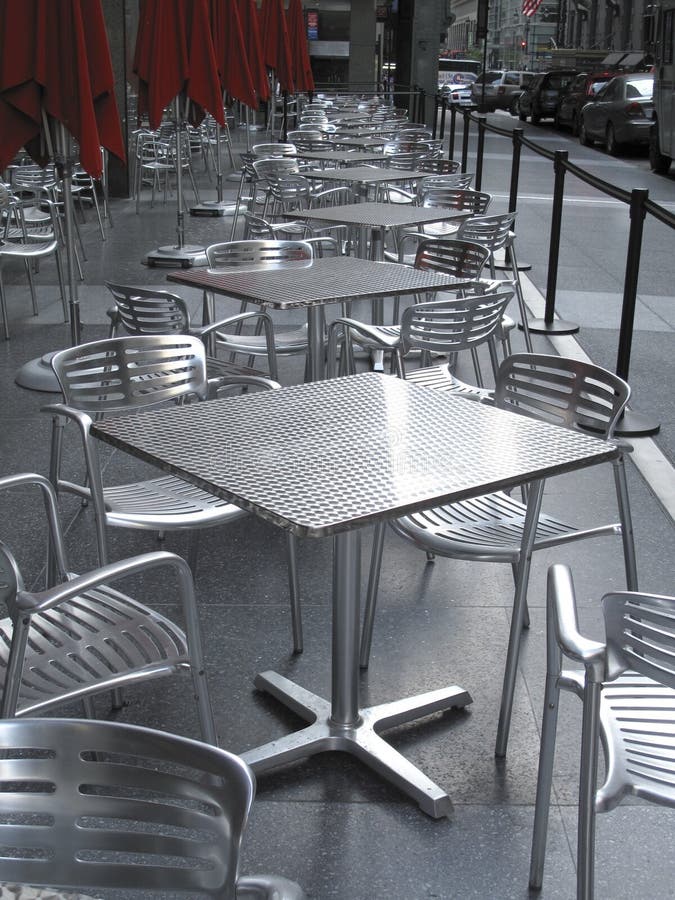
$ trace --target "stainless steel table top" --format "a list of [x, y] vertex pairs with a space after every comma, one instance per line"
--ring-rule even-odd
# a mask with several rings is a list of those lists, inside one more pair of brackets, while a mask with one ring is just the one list
[[[280, 309], [300, 308], [354, 299], [365, 299], [398, 294], [403, 295], [432, 290], [439, 290], [457, 283], [458, 279], [439, 273], [414, 269], [397, 264], [340, 256], [313, 259], [311, 264], [287, 264], [282, 268], [266, 269], [224, 269], [220, 270], [196, 268], [171, 272], [167, 277], [169, 281], [251, 301], [260, 305]], [[355, 209], [371, 204], [353, 204]]]
[[347, 137], [340, 137], [338, 133], [331, 135], [331, 141], [337, 145], [358, 148], [381, 147], [387, 142], [388, 138], [383, 137], [379, 138], [370, 136], [356, 137], [351, 136]]
[[325, 161], [335, 163], [342, 163], [346, 165], [355, 165], [371, 161], [375, 162], [380, 161], [384, 163], [389, 159], [381, 151], [373, 150], [369, 152], [364, 150], [356, 151], [350, 151], [346, 150], [342, 151], [332, 149], [324, 151], [305, 151], [298, 149], [296, 157], [313, 161]]
[[316, 537], [357, 528], [369, 523], [587, 466], [616, 457], [616, 447], [596, 438], [409, 383], [391, 376], [367, 373], [329, 381], [316, 382], [222, 400], [172, 407], [93, 423], [92, 434], [299, 535]]
[[346, 168], [321, 170], [302, 170], [300, 174], [305, 178], [357, 183], [405, 182], [427, 177], [429, 173], [416, 170], [402, 170], [383, 168], [375, 168], [371, 166], [358, 166]]
[[469, 217], [472, 213], [440, 207], [429, 208], [406, 204], [386, 203], [373, 201], [306, 210], [298, 210], [287, 214], [287, 218], [384, 228], [395, 227], [453, 220], [463, 220]]

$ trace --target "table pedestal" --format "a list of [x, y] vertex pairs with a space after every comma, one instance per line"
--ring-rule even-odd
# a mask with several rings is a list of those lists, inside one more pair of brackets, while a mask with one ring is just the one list
[[354, 531], [335, 534], [333, 580], [332, 701], [328, 701], [274, 672], [264, 672], [255, 678], [256, 687], [269, 693], [310, 724], [302, 730], [243, 753], [242, 757], [256, 774], [324, 751], [341, 751], [351, 753], [415, 800], [423, 811], [434, 819], [450, 814], [451, 802], [446, 792], [379, 736], [378, 732], [445, 709], [462, 707], [472, 702], [469, 693], [459, 686], [451, 686], [412, 697], [362, 709], [358, 707], [359, 656], [360, 532]]

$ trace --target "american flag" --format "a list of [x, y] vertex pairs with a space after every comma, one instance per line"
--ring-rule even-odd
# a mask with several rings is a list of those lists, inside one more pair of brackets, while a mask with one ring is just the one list
[[524, 16], [529, 17], [533, 16], [541, 4], [543, 0], [523, 0], [522, 13]]

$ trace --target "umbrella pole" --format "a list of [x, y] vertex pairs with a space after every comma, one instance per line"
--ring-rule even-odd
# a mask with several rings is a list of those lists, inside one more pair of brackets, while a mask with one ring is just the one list
[[77, 282], [75, 274], [74, 217], [72, 190], [72, 172], [73, 168], [72, 137], [63, 124], [59, 122], [57, 129], [57, 145], [55, 159], [56, 167], [61, 179], [64, 210], [64, 222], [67, 274], [68, 281], [71, 343], [72, 347], [78, 345], [81, 341], [81, 332], [80, 311]]
[[180, 100], [180, 93], [175, 99], [176, 131], [176, 180], [177, 202], [177, 245], [162, 246], [155, 250], [148, 253], [143, 261], [147, 266], [178, 267], [186, 268], [196, 265], [206, 265], [206, 259], [205, 248], [194, 245], [186, 245], [184, 241], [184, 214], [182, 190], [182, 142]]
[[216, 217], [234, 213], [237, 204], [230, 203], [226, 203], [223, 198], [223, 178], [221, 144], [221, 127], [216, 119], [216, 129], [215, 133], [216, 141], [216, 152], [215, 156], [216, 168], [217, 198], [215, 201], [207, 200], [190, 208], [190, 215], [197, 216], [209, 216]]
[[175, 97], [175, 105], [176, 127], [175, 135], [176, 141], [176, 180], [177, 202], [177, 249], [181, 251], [184, 246], [184, 217], [182, 187], [182, 141], [180, 103], [180, 94]]

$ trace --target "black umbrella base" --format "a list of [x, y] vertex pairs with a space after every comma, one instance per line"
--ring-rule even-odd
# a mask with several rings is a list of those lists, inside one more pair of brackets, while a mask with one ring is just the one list
[[236, 203], [215, 200], [213, 201], [205, 201], [195, 206], [190, 208], [189, 212], [191, 216], [206, 217], [222, 217], [228, 215], [232, 215], [236, 209]]
[[56, 376], [50, 364], [51, 358], [58, 351], [53, 351], [26, 363], [16, 372], [15, 383], [24, 388], [43, 392], [60, 393], [61, 390]]
[[203, 266], [208, 265], [204, 247], [185, 245], [181, 247], [175, 245], [161, 247], [149, 253], [142, 261], [145, 265], [153, 267], [187, 268], [195, 266]]

